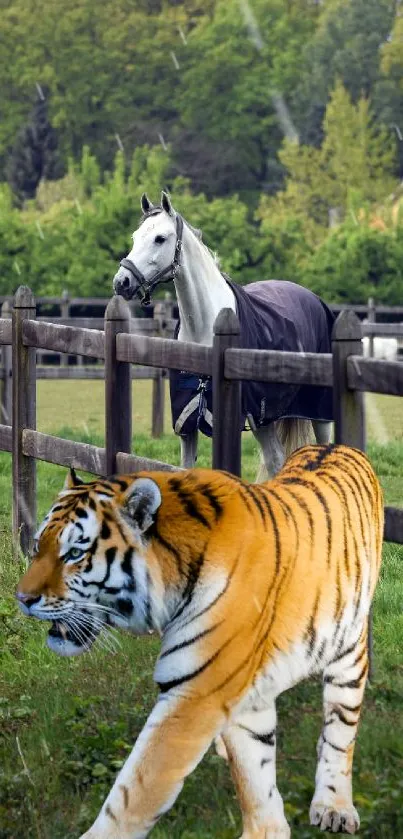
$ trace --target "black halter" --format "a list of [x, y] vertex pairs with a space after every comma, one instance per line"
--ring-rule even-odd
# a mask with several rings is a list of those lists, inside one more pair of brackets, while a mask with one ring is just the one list
[[[141, 272], [129, 258], [123, 258], [120, 263], [120, 266], [128, 270], [134, 279], [137, 280], [138, 285], [136, 289], [136, 293], [140, 299], [141, 305], [149, 305], [151, 301], [151, 294], [154, 288], [161, 282], [166, 282], [174, 280], [179, 269], [182, 245], [183, 221], [181, 215], [176, 213], [176, 242], [173, 260], [166, 268], [157, 272], [151, 279], [146, 279]], [[149, 217], [159, 214], [164, 209], [161, 207], [154, 207], [148, 212], [144, 214], [143, 221]]]

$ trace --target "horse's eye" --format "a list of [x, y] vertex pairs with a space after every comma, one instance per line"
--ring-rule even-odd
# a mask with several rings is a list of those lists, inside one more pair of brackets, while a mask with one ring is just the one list
[[166, 241], [165, 237], [161, 235], [157, 235], [155, 238], [155, 243], [158, 244], [162, 244]]

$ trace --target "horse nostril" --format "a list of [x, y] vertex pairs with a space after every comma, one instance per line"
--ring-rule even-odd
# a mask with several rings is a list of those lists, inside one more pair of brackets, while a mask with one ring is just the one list
[[16, 592], [16, 597], [18, 601], [22, 603], [29, 608], [30, 607], [38, 601], [40, 600], [40, 596], [34, 596], [30, 594], [25, 594], [21, 592]]
[[126, 290], [130, 288], [130, 279], [129, 277], [125, 277], [121, 282], [121, 287]]

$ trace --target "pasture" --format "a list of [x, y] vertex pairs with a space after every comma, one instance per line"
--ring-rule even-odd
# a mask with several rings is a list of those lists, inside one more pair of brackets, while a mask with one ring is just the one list
[[[59, 659], [45, 647], [46, 628], [21, 616], [14, 603], [13, 592], [24, 562], [17, 568], [11, 557], [10, 522], [11, 498], [11, 459], [4, 453], [0, 455], [0, 596], [0, 715], [1, 719], [0, 816], [0, 839], [75, 839], [90, 824], [154, 702], [155, 691], [151, 677], [159, 642], [152, 637], [134, 638], [116, 634], [116, 650], [98, 649], [77, 659]], [[370, 839], [392, 839], [403, 835], [403, 737], [402, 714], [403, 676], [403, 548], [390, 544], [385, 547], [382, 577], [377, 591], [374, 614], [375, 680], [367, 690], [355, 759], [355, 800], [361, 816], [361, 836]], [[316, 741], [320, 730], [320, 685], [306, 682], [279, 699], [278, 781], [294, 836], [305, 839], [319, 834], [308, 826], [308, 809], [313, 789]], [[232, 839], [241, 835], [240, 817], [227, 765], [212, 750], [188, 780], [173, 810], [163, 819], [152, 835], [159, 839]], [[103, 442], [103, 382], [39, 382], [38, 387], [38, 430], [95, 443]], [[403, 505], [403, 407], [401, 398], [369, 396], [368, 407], [369, 453], [384, 487], [386, 502]], [[179, 444], [170, 431], [168, 400], [166, 414], [166, 433], [161, 440], [150, 440], [150, 383], [133, 383], [133, 422], [136, 454], [179, 463]], [[65, 470], [48, 464], [38, 464], [38, 512], [41, 517], [64, 482]], [[257, 466], [257, 451], [250, 434], [243, 435], [243, 476], [253, 479]], [[198, 465], [209, 465], [210, 445], [203, 437], [199, 450]]]

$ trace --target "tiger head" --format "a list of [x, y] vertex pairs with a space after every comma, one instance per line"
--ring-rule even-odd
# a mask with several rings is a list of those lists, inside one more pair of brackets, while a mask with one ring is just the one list
[[89, 649], [102, 630], [109, 626], [128, 628], [136, 632], [144, 632], [152, 628], [149, 624], [151, 606], [144, 595], [148, 590], [149, 567], [146, 560], [147, 550], [146, 531], [150, 529], [161, 502], [161, 494], [157, 483], [149, 477], [126, 477], [85, 483], [70, 469], [65, 486], [41, 524], [35, 536], [32, 562], [19, 583], [16, 596], [24, 614], [52, 622], [47, 641], [49, 648], [63, 656], [77, 655]]

